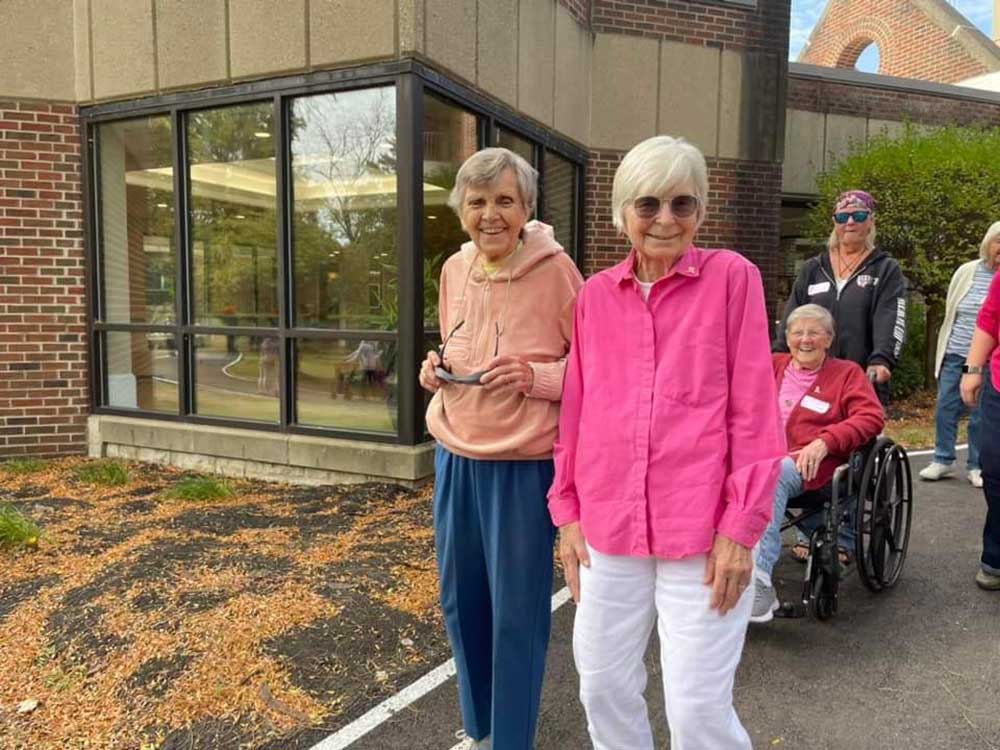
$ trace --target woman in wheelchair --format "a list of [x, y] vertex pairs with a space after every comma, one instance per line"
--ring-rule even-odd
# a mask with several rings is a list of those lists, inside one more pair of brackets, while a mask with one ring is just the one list
[[[827, 356], [834, 337], [834, 321], [829, 311], [817, 304], [806, 304], [793, 310], [787, 318], [785, 329], [790, 353], [777, 353], [772, 356], [778, 396], [778, 405], [790, 452], [783, 461], [774, 500], [772, 519], [756, 550], [754, 580], [755, 594], [751, 622], [770, 621], [779, 604], [770, 576], [781, 551], [781, 526], [789, 499], [808, 491], [821, 488], [830, 483], [836, 468], [847, 460], [851, 453], [876, 437], [884, 426], [882, 407], [865, 372], [854, 362]], [[854, 540], [845, 538], [851, 531], [844, 526], [840, 541], [841, 555], [848, 556]]]

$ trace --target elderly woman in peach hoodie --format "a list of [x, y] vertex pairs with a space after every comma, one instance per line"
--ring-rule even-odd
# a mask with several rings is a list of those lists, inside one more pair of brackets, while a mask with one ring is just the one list
[[428, 352], [420, 371], [420, 383], [435, 394], [426, 412], [428, 428], [437, 441], [434, 519], [444, 618], [456, 662], [462, 716], [469, 749], [530, 750], [533, 746], [549, 631], [554, 529], [546, 509], [546, 495], [553, 478], [552, 450], [557, 431], [564, 370], [572, 334], [573, 304], [583, 279], [546, 224], [530, 221], [537, 195], [537, 173], [523, 158], [503, 148], [488, 148], [473, 155], [460, 167], [450, 201], [471, 241], [445, 263], [441, 276], [439, 310], [442, 350]]

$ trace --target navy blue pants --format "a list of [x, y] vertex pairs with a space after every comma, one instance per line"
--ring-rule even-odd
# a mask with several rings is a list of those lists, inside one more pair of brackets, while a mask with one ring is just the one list
[[982, 427], [979, 457], [982, 471], [983, 488], [987, 504], [987, 514], [983, 534], [983, 552], [981, 562], [984, 571], [1000, 576], [1000, 395], [993, 387], [988, 374], [984, 381], [980, 405]]
[[456, 663], [462, 718], [467, 735], [477, 740], [491, 734], [494, 750], [530, 750], [533, 746], [550, 628], [554, 530], [547, 510], [546, 495], [553, 478], [553, 461], [493, 461], [464, 458], [438, 446], [435, 458], [434, 524], [444, 619]]

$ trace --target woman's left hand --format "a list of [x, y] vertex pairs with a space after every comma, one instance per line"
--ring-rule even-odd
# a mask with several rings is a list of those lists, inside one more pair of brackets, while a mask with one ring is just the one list
[[795, 454], [795, 459], [796, 467], [801, 475], [804, 482], [808, 482], [816, 477], [820, 463], [828, 455], [828, 447], [822, 439], [817, 438], [801, 449]]
[[533, 386], [533, 371], [528, 362], [520, 357], [509, 355], [503, 355], [495, 358], [488, 363], [486, 367], [487, 372], [481, 377], [481, 385], [488, 390], [508, 388], [527, 394]]
[[886, 367], [882, 365], [870, 365], [867, 369], [867, 373], [873, 378], [875, 382], [880, 384], [888, 382], [891, 379], [892, 375], [891, 371]]
[[719, 610], [720, 617], [734, 608], [740, 597], [750, 582], [753, 568], [752, 554], [750, 549], [720, 534], [716, 534], [712, 549], [708, 557], [704, 584], [712, 586], [711, 608]]

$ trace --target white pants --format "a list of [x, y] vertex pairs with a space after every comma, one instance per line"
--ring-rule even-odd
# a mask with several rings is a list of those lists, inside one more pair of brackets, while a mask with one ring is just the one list
[[575, 661], [580, 678], [580, 697], [588, 718], [588, 728], [595, 750], [653, 750], [653, 740], [644, 697], [647, 675], [643, 658], [654, 623], [658, 621], [666, 710], [671, 736], [671, 750], [750, 750], [752, 744], [733, 707], [732, 693], [735, 673], [740, 659], [752, 604], [752, 585], [741, 597], [736, 607], [724, 616], [709, 608], [711, 588], [703, 583], [706, 561], [705, 554], [678, 560], [605, 555], [590, 549], [591, 568], [581, 567], [581, 600], [576, 613], [573, 640]]

